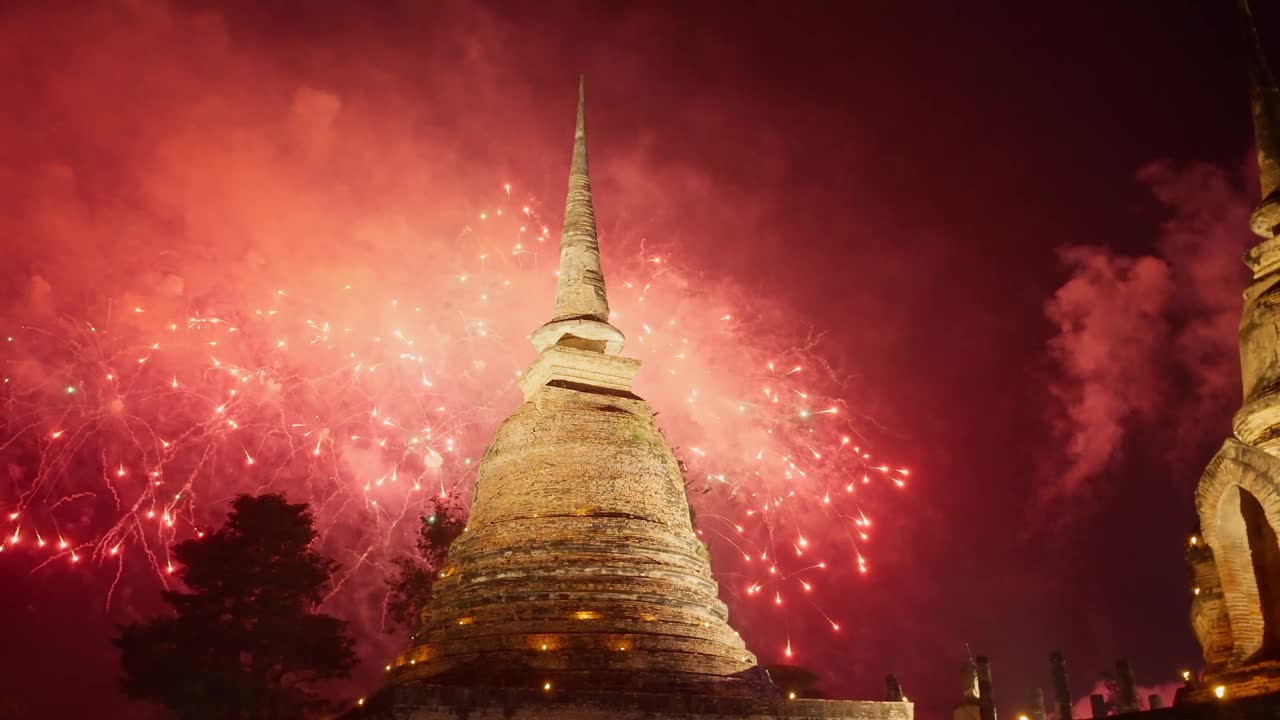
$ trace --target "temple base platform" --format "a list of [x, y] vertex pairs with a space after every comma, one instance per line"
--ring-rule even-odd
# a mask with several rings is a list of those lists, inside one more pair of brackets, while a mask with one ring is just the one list
[[766, 698], [647, 693], [571, 691], [488, 688], [405, 684], [385, 688], [358, 708], [343, 716], [344, 720], [761, 720], [777, 718], [796, 720], [913, 720], [913, 703], [893, 702]]

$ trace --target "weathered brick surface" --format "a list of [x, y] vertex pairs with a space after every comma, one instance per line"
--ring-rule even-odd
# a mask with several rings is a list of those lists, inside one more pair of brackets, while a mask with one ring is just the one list
[[[1218, 686], [1225, 687], [1225, 697], [1230, 699], [1252, 697], [1280, 693], [1280, 662], [1274, 661], [1241, 663], [1233, 667], [1223, 667], [1206, 673], [1202, 681], [1192, 687], [1182, 689], [1179, 702], [1204, 703], [1219, 702], [1215, 691]], [[1276, 701], [1280, 705], [1280, 696]]]
[[537, 359], [521, 377], [519, 382], [526, 400], [530, 400], [539, 388], [549, 383], [568, 385], [585, 385], [622, 392], [629, 392], [632, 388], [632, 381], [640, 365], [638, 360], [560, 345], [553, 345], [542, 352]]
[[1186, 694], [1200, 700], [1214, 699], [1214, 687], [1222, 686], [1228, 696], [1237, 697], [1280, 691], [1280, 663], [1269, 659], [1267, 618], [1275, 608], [1264, 608], [1254, 563], [1274, 562], [1277, 549], [1255, 545], [1265, 533], [1254, 533], [1255, 546], [1250, 548], [1250, 533], [1241, 502], [1250, 494], [1262, 508], [1263, 521], [1273, 530], [1280, 528], [1280, 238], [1280, 91], [1266, 82], [1257, 36], [1252, 37], [1253, 113], [1258, 144], [1262, 200], [1251, 216], [1251, 228], [1262, 240], [1244, 256], [1254, 276], [1245, 293], [1239, 332], [1244, 402], [1232, 421], [1235, 437], [1226, 441], [1204, 471], [1195, 495], [1204, 547], [1189, 547], [1188, 558], [1195, 593], [1191, 613], [1192, 626], [1203, 648], [1207, 664], [1203, 683]]
[[[1228, 662], [1243, 662], [1255, 654], [1263, 644], [1264, 622], [1244, 519], [1240, 510], [1240, 490], [1251, 493], [1261, 504], [1272, 527], [1280, 527], [1280, 488], [1275, 480], [1280, 477], [1280, 460], [1268, 453], [1233, 439], [1228, 439], [1206, 469], [1195, 494], [1203, 541], [1214, 558], [1212, 563], [1200, 565], [1194, 581], [1201, 593], [1193, 598], [1193, 625], [1210, 662], [1222, 662], [1222, 646], [1230, 647]], [[1210, 569], [1216, 571], [1216, 579], [1203, 571]]]
[[1206, 699], [1193, 699], [1183, 690], [1179, 691], [1175, 705], [1151, 710], [1110, 716], [1107, 720], [1273, 720], [1280, 715], [1280, 696], [1255, 696], [1246, 698]]
[[720, 694], [739, 684], [743, 693], [754, 691], [738, 675], [755, 667], [755, 659], [729, 625], [704, 550], [693, 531], [678, 464], [657, 429], [647, 403], [637, 398], [547, 385], [537, 390], [500, 428], [480, 464], [474, 510], [467, 530], [454, 544], [413, 647], [397, 660], [392, 676], [396, 683], [443, 677], [486, 677], [501, 669], [497, 685], [541, 686], [547, 673], [558, 673], [556, 683], [602, 683], [618, 687], [715, 686]]
[[1193, 630], [1202, 648], [1207, 667], [1219, 667], [1232, 659], [1234, 642], [1231, 634], [1230, 623], [1222, 593], [1217, 567], [1211, 550], [1201, 539], [1196, 546], [1189, 548], [1187, 560], [1191, 570], [1191, 584], [1194, 589], [1190, 616]]
[[795, 720], [913, 720], [913, 705], [908, 702], [884, 702], [732, 698], [691, 695], [599, 692], [564, 693], [554, 688], [550, 691], [529, 691], [431, 686], [403, 686], [384, 693], [359, 710], [349, 715], [350, 720], [566, 720], [770, 720], [780, 718]]

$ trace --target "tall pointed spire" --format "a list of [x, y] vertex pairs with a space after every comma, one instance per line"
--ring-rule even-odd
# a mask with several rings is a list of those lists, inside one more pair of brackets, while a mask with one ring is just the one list
[[557, 344], [616, 355], [622, 349], [623, 334], [609, 323], [609, 307], [601, 264], [591, 189], [585, 127], [585, 102], [584, 79], [580, 78], [576, 125], [561, 241], [560, 267], [553, 318], [533, 334], [532, 341], [539, 351]]
[[386, 668], [387, 689], [345, 717], [384, 720], [411, 716], [423, 720], [454, 720], [459, 717], [619, 718], [696, 716], [705, 720], [740, 720], [744, 718], [870, 718], [912, 720], [914, 707], [896, 690], [893, 704], [784, 698], [729, 622], [706, 546], [694, 528], [680, 463], [655, 423], [653, 407], [629, 390], [640, 361], [616, 354], [623, 336], [609, 324], [591, 206], [581, 95], [562, 247], [561, 277], [554, 318], [533, 334], [541, 353], [519, 380], [526, 401], [499, 425], [477, 468], [467, 529], [451, 544], [409, 647]]
[[1280, 89], [1269, 67], [1258, 30], [1250, 9], [1249, 0], [1239, 0], [1249, 42], [1249, 69], [1254, 127], [1258, 153], [1262, 201], [1254, 211], [1251, 221], [1253, 231], [1265, 239], [1275, 237], [1280, 229]]

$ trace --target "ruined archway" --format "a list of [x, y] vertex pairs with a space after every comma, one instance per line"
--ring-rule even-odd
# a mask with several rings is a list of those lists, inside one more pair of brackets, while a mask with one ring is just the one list
[[1237, 661], [1273, 655], [1280, 657], [1280, 545], [1275, 531], [1280, 525], [1280, 461], [1265, 452], [1230, 439], [1206, 469], [1197, 492], [1197, 502], [1204, 539], [1213, 552], [1234, 640], [1233, 654]]
[[1246, 535], [1259, 602], [1263, 618], [1263, 632], [1262, 645], [1256, 657], [1270, 659], [1280, 657], [1280, 542], [1275, 529], [1266, 518], [1265, 509], [1253, 494], [1243, 489], [1238, 489], [1239, 509], [1244, 522]]

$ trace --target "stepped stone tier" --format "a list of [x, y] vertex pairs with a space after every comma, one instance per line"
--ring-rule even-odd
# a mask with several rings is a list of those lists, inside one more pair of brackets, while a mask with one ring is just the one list
[[912, 704], [784, 699], [731, 625], [711, 572], [709, 552], [694, 531], [679, 464], [657, 427], [649, 404], [631, 392], [639, 361], [621, 356], [623, 334], [611, 325], [597, 239], [587, 160], [584, 107], [581, 87], [561, 249], [561, 268], [553, 317], [530, 337], [540, 354], [521, 379], [525, 402], [499, 427], [479, 466], [473, 507], [467, 530], [453, 543], [411, 646], [392, 663], [385, 688], [355, 713], [355, 717], [435, 718], [553, 718], [590, 720], [608, 718], [864, 718], [870, 720], [912, 720]]
[[1233, 420], [1234, 437], [1228, 438], [1204, 471], [1195, 494], [1200, 530], [1189, 538], [1187, 548], [1192, 587], [1191, 621], [1206, 661], [1204, 677], [1188, 686], [1180, 699], [1201, 703], [1221, 697], [1237, 698], [1280, 692], [1280, 543], [1276, 540], [1280, 522], [1280, 92], [1268, 69], [1256, 29], [1242, 0], [1251, 47], [1252, 108], [1257, 142], [1262, 198], [1251, 217], [1251, 228], [1262, 240], [1244, 256], [1254, 276], [1244, 295], [1244, 310], [1240, 326], [1240, 349], [1244, 400]]

